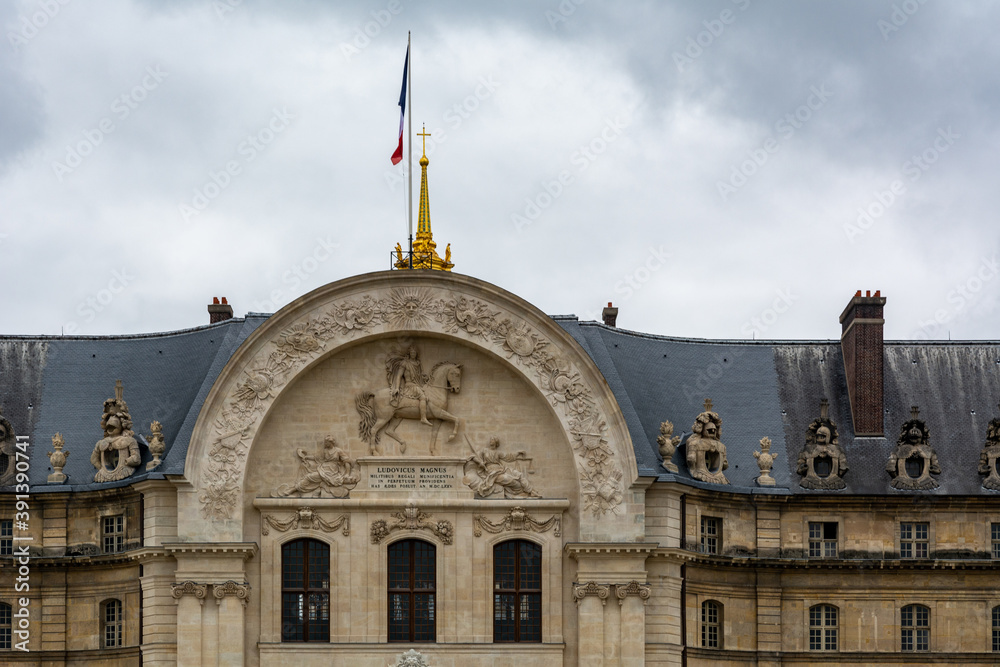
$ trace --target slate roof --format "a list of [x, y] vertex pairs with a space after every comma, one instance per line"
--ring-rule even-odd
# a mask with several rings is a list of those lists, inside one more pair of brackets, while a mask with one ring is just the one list
[[[211, 325], [162, 334], [90, 337], [0, 337], [0, 410], [19, 436], [29, 436], [30, 476], [34, 485], [32, 493], [91, 490], [131, 484], [148, 477], [161, 478], [166, 474], [181, 474], [191, 433], [204, 399], [221, 370], [240, 344], [267, 318], [263, 315], [253, 314]], [[138, 440], [144, 445], [154, 419], [162, 423], [166, 447], [162, 465], [148, 474], [144, 466], [151, 458], [147, 448], [141, 445], [143, 463], [130, 478], [117, 482], [93, 484], [94, 470], [88, 458], [102, 435], [100, 424], [103, 401], [114, 396], [115, 380], [123, 379], [124, 395]], [[63, 473], [69, 476], [65, 485], [44, 484], [51, 469], [46, 453], [52, 451], [51, 438], [57, 431], [63, 435], [69, 456]]]
[[[604, 375], [616, 397], [632, 435], [639, 475], [736, 493], [905, 495], [910, 494], [992, 495], [998, 492], [983, 489], [977, 467], [989, 420], [1000, 415], [1000, 341], [908, 343], [885, 343], [885, 438], [854, 438], [839, 341], [750, 341], [685, 339], [644, 334], [579, 320], [573, 315], [552, 318], [582, 346]], [[212, 384], [241, 343], [269, 316], [252, 313], [217, 324], [162, 334], [104, 337], [0, 337], [0, 411], [13, 425], [17, 435], [30, 435], [33, 493], [115, 487], [169, 474], [181, 474], [192, 429]], [[142, 446], [143, 464], [128, 480], [95, 485], [89, 456], [100, 435], [100, 414], [104, 399], [113, 396], [115, 379], [124, 380], [124, 395], [138, 436], [148, 436], [152, 419], [162, 422], [167, 449], [160, 468], [147, 474], [148, 449]], [[662, 467], [656, 440], [662, 420], [674, 422], [676, 435], [686, 436], [708, 396], [722, 419], [722, 441], [728, 447], [728, 488], [692, 480], [685, 467], [683, 443], [673, 457], [681, 472], [672, 475]], [[819, 416], [819, 402], [826, 397], [849, 465], [844, 491], [816, 491], [800, 488], [795, 469], [809, 423]], [[929, 491], [893, 490], [884, 467], [913, 404], [919, 406], [940, 462], [939, 488]], [[778, 485], [770, 490], [755, 485], [759, 472], [753, 454], [763, 436], [771, 437], [777, 458], [772, 474]], [[48, 485], [50, 438], [60, 431], [70, 455], [64, 472], [70, 477], [66, 485]]]

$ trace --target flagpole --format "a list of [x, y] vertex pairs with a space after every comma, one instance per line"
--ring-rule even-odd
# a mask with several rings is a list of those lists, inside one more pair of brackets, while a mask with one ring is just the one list
[[409, 60], [410, 54], [410, 33], [408, 30], [407, 64], [408, 70], [407, 95], [408, 95], [407, 108], [409, 112], [407, 135], [408, 154], [407, 158], [409, 187], [408, 188], [408, 222], [409, 244], [409, 268], [413, 270], [413, 237], [412, 214], [413, 210], [412, 201], [413, 183], [412, 136], [412, 64]]

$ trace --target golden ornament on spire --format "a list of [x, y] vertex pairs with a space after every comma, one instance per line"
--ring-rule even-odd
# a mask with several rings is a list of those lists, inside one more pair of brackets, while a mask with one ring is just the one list
[[[432, 237], [429, 203], [427, 172], [429, 161], [426, 155], [426, 137], [432, 136], [424, 130], [417, 135], [422, 137], [423, 154], [419, 162], [421, 169], [421, 178], [417, 232], [412, 247], [412, 268], [451, 271], [454, 265], [450, 260], [450, 243], [444, 260], [436, 253], [436, 243]], [[403, 257], [397, 252], [395, 264], [396, 269], [411, 269], [409, 259]]]

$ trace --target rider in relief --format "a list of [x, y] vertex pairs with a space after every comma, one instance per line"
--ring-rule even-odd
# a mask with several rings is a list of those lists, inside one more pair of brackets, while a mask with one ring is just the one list
[[403, 355], [390, 355], [386, 361], [386, 367], [391, 393], [391, 404], [395, 407], [399, 406], [401, 398], [411, 398], [418, 400], [420, 420], [423, 424], [432, 425], [427, 418], [427, 400], [423, 388], [426, 383], [426, 378], [422, 371], [421, 363], [415, 347], [410, 345]]

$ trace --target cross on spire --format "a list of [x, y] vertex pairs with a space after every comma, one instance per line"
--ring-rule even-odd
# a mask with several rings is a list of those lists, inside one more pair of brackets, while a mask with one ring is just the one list
[[711, 398], [706, 398], [704, 401], [704, 411], [707, 412], [712, 412], [713, 408], [713, 402]]
[[426, 138], [431, 136], [431, 134], [426, 132], [425, 125], [422, 129], [422, 132], [416, 134], [422, 137], [422, 148], [423, 156], [426, 157]]

